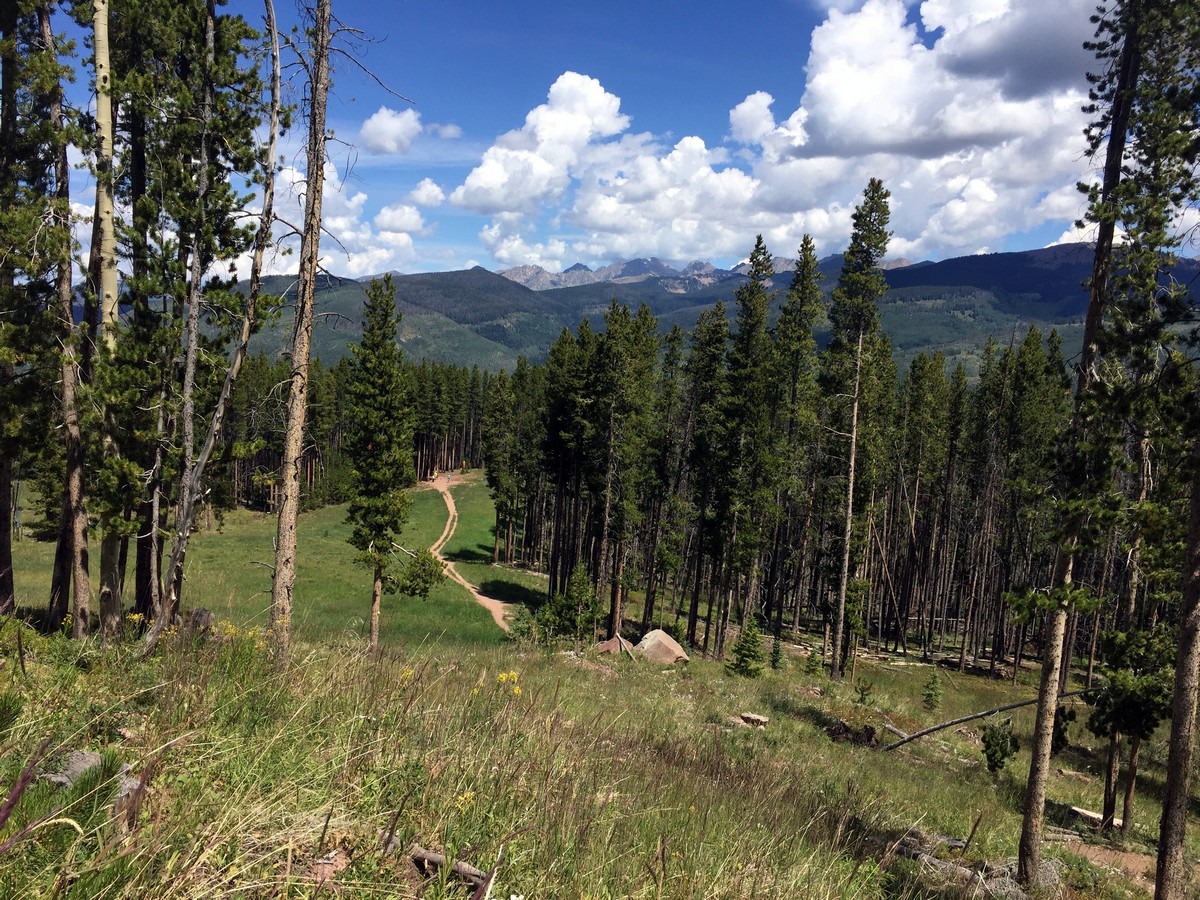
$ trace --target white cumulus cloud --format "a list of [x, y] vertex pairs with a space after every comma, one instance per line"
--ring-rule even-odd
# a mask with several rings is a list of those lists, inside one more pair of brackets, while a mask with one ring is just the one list
[[418, 232], [425, 226], [420, 212], [416, 207], [405, 204], [384, 206], [374, 218], [374, 225], [381, 231], [388, 232]]
[[1087, 56], [1079, 47], [1089, 35], [1089, 0], [1067, 0], [1050, 6], [1038, 0], [927, 0], [917, 8], [898, 0], [867, 0], [856, 3], [827, 3], [825, 20], [814, 30], [795, 109], [778, 110], [771, 92], [756, 90], [731, 109], [725, 146], [691, 134], [667, 143], [652, 135], [633, 133], [616, 97], [593, 78], [565, 72], [519, 128], [500, 135], [450, 197], [453, 203], [492, 218], [479, 236], [501, 264], [536, 261], [548, 268], [650, 254], [673, 260], [742, 258], [760, 232], [775, 253], [790, 256], [809, 232], [823, 253], [843, 249], [851, 227], [850, 214], [869, 178], [882, 177], [892, 193], [892, 256], [942, 257], [999, 248], [1010, 235], [1067, 223], [1080, 214], [1081, 200], [1073, 185], [1087, 174], [1082, 152]]
[[360, 130], [360, 142], [369, 153], [390, 155], [407, 152], [413, 141], [422, 131], [419, 113], [411, 109], [397, 111], [387, 107], [382, 107], [365, 120]]
[[409, 193], [409, 198], [419, 206], [436, 207], [445, 201], [445, 193], [441, 187], [429, 178], [425, 178]]

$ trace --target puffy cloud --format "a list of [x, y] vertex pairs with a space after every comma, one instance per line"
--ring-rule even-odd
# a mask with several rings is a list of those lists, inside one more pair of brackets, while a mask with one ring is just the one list
[[495, 217], [491, 223], [483, 228], [479, 235], [481, 240], [495, 259], [506, 267], [522, 265], [539, 265], [550, 271], [559, 271], [567, 248], [564, 242], [558, 239], [551, 239], [545, 242], [528, 240], [519, 215], [502, 214]]
[[374, 219], [375, 226], [383, 232], [418, 232], [425, 226], [420, 212], [416, 207], [409, 205], [390, 205], [382, 208]]
[[432, 124], [427, 127], [427, 130], [446, 140], [452, 140], [461, 138], [463, 133], [461, 127], [456, 124]]
[[360, 130], [360, 142], [369, 153], [390, 155], [407, 152], [413, 141], [422, 131], [419, 113], [411, 109], [406, 109], [398, 112], [388, 107], [381, 107], [365, 121]]
[[892, 256], [941, 257], [1002, 247], [1008, 236], [1076, 218], [1083, 204], [1073, 185], [1086, 175], [1081, 150], [1086, 56], [1076, 49], [1087, 36], [1087, 0], [1066, 0], [1053, 8], [1036, 0], [930, 0], [910, 9], [903, 0], [868, 0], [860, 3], [823, 3], [827, 17], [813, 32], [800, 105], [774, 113], [775, 98], [765, 90], [752, 93], [729, 111], [728, 149], [691, 134], [666, 145], [651, 135], [630, 133], [618, 99], [592, 78], [567, 72], [552, 85], [546, 102], [528, 113], [523, 127], [499, 136], [451, 197], [453, 203], [493, 218], [480, 236], [501, 264], [536, 261], [548, 267], [650, 254], [674, 260], [739, 258], [760, 232], [775, 252], [790, 255], [809, 232], [823, 253], [842, 249], [851, 229], [850, 214], [870, 176], [882, 177], [892, 192]]
[[589, 145], [618, 134], [628, 127], [629, 119], [619, 112], [619, 99], [605, 90], [596, 79], [567, 71], [551, 86], [546, 103], [530, 111], [522, 128], [504, 134], [485, 153], [481, 162], [451, 194], [451, 202], [477, 212], [489, 214], [518, 210], [533, 213], [540, 205], [557, 200], [567, 189]]
[[433, 207], [437, 206], [444, 202], [445, 196], [443, 189], [429, 178], [425, 178], [410, 192], [409, 197], [412, 201], [420, 206]]

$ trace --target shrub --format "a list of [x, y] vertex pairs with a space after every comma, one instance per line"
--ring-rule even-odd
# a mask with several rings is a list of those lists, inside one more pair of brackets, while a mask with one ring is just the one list
[[869, 705], [872, 699], [875, 686], [874, 682], [860, 676], [856, 681], [854, 687], [857, 694], [856, 702], [863, 705]]
[[593, 637], [600, 610], [600, 602], [584, 566], [580, 564], [575, 567], [568, 582], [566, 594], [556, 594], [540, 607], [534, 617], [535, 632], [539, 638], [550, 640], [562, 638], [573, 640], [589, 640]]

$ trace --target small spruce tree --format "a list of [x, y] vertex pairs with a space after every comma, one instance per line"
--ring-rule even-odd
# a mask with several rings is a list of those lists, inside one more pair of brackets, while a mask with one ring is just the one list
[[356, 560], [370, 568], [373, 574], [370, 622], [370, 652], [378, 652], [380, 605], [385, 586], [421, 595], [441, 572], [440, 564], [426, 553], [418, 555], [399, 577], [389, 571], [396, 558], [393, 551], [408, 517], [411, 499], [405, 491], [415, 480], [411, 415], [401, 350], [395, 341], [400, 319], [394, 303], [395, 289], [389, 276], [370, 282], [363, 309], [364, 321], [362, 341], [351, 348], [353, 355], [346, 387], [347, 425], [342, 448], [352, 472], [352, 497], [347, 516], [352, 531], [349, 541], [359, 552]]
[[940, 706], [942, 693], [939, 676], [935, 669], [930, 675], [923, 688], [922, 696], [925, 709], [931, 712], [936, 712]]
[[732, 657], [727, 663], [725, 667], [728, 674], [751, 678], [759, 677], [762, 673], [764, 655], [761, 631], [754, 617], [750, 615], [745, 621], [738, 639], [731, 649]]

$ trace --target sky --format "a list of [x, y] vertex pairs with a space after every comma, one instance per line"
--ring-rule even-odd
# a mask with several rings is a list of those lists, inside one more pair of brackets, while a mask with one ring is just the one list
[[[1083, 152], [1084, 103], [1094, 0], [750, 0], [746, 3], [607, 0], [590, 4], [523, 0], [332, 0], [343, 27], [330, 104], [330, 165], [326, 180], [323, 262], [329, 271], [346, 276], [537, 264], [551, 271], [651, 255], [678, 265], [700, 259], [728, 268], [747, 257], [759, 233], [775, 256], [794, 257], [806, 232], [823, 255], [842, 251], [848, 241], [853, 209], [870, 177], [881, 177], [893, 195], [889, 258], [917, 260], [1026, 249], [1079, 238], [1072, 226], [1084, 208], [1075, 184], [1096, 174]], [[284, 144], [284, 211], [297, 216], [304, 184], [303, 128], [299, 124]], [[247, 0], [230, 0], [226, 8], [259, 24], [261, 9]], [[297, 18], [292, 0], [276, 0], [285, 26]], [[295, 269], [294, 255], [275, 260], [277, 270]]]

